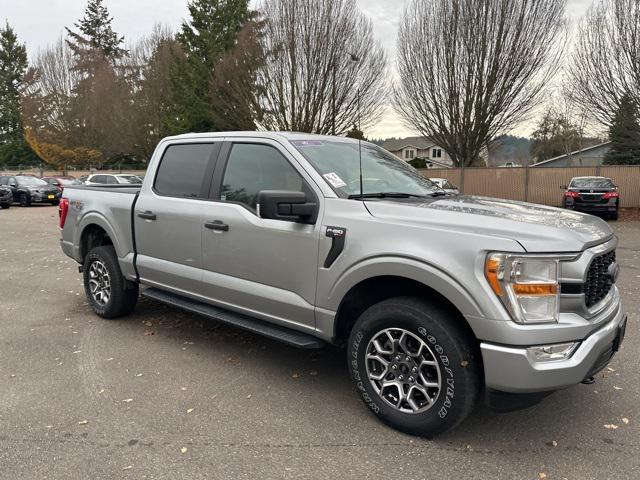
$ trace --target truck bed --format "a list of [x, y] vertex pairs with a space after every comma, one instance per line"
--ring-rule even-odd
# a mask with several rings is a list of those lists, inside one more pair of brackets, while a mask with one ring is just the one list
[[90, 185], [73, 185], [65, 186], [65, 190], [78, 190], [101, 191], [107, 191], [112, 193], [116, 193], [135, 194], [139, 192], [142, 186], [133, 186], [120, 184], [118, 185], [106, 185], [102, 186]]

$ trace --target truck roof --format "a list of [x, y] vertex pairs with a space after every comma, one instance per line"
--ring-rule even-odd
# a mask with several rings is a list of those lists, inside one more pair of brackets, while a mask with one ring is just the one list
[[347, 137], [339, 136], [322, 135], [299, 132], [277, 131], [273, 132], [269, 131], [233, 131], [229, 132], [217, 132], [189, 133], [167, 137], [163, 139], [168, 141], [181, 139], [198, 138], [242, 137], [247, 137], [262, 138], [276, 140], [284, 139], [289, 141], [294, 140], [333, 139], [348, 142], [357, 143], [357, 139]]

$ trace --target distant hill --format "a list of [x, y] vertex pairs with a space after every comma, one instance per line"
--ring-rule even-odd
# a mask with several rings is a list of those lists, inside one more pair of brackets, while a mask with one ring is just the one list
[[528, 138], [509, 135], [503, 135], [495, 139], [490, 145], [489, 150], [490, 166], [496, 166], [501, 165], [507, 162], [513, 162], [519, 165], [524, 165], [531, 159], [530, 150], [532, 141]]

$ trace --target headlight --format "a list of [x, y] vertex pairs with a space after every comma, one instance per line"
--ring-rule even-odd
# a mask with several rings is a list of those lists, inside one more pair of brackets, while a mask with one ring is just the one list
[[511, 315], [515, 322], [525, 324], [557, 322], [559, 309], [559, 286], [558, 282], [559, 258], [499, 253], [492, 253], [487, 257], [485, 265], [485, 275], [493, 291], [500, 299]]

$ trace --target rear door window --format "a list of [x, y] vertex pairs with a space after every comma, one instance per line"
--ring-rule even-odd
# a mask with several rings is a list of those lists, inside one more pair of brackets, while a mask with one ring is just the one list
[[160, 195], [187, 198], [204, 198], [210, 184], [210, 172], [212, 172], [212, 164], [215, 160], [220, 147], [220, 143], [203, 143], [201, 144], [178, 144], [169, 146], [164, 153], [157, 171], [153, 190]]

